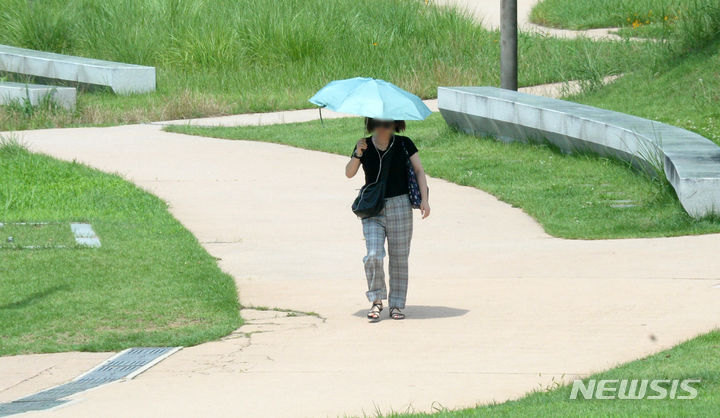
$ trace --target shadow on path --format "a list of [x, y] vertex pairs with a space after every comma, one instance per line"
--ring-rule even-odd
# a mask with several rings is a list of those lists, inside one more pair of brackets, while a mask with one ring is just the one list
[[[415, 305], [407, 305], [403, 311], [406, 315], [406, 320], [419, 319], [425, 319], [444, 318], [457, 317], [466, 314], [469, 310], [443, 306]], [[368, 310], [365, 308], [354, 313], [353, 316], [365, 318]], [[383, 311], [383, 316], [388, 308], [386, 305]]]

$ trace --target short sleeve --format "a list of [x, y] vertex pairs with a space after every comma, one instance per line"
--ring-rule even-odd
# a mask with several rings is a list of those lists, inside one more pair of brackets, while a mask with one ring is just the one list
[[411, 156], [418, 152], [417, 148], [411, 139], [407, 137], [405, 137], [405, 146], [409, 157], [410, 156]]

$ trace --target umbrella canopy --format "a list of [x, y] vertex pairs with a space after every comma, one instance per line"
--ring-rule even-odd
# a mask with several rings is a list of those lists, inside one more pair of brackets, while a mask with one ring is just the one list
[[335, 111], [379, 119], [394, 120], [423, 120], [432, 113], [419, 97], [383, 80], [360, 77], [349, 79], [332, 81], [315, 94], [309, 101], [314, 104]]

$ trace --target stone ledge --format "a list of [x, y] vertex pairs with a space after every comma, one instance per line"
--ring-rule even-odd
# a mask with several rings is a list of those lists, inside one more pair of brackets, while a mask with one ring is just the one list
[[659, 174], [663, 172], [674, 188], [683, 207], [692, 216], [697, 218], [720, 212], [720, 146], [697, 134], [674, 126], [621, 113], [570, 102], [537, 96], [491, 87], [438, 87], [438, 108], [448, 124], [467, 133], [478, 135], [489, 135], [505, 141], [549, 142], [566, 152], [588, 151], [624, 160], [645, 171]]
[[53, 101], [62, 107], [71, 110], [75, 108], [76, 102], [76, 89], [71, 87], [63, 87], [44, 85], [9, 82], [0, 82], [0, 104], [9, 104], [14, 101], [19, 101], [28, 99], [33, 106], [37, 106], [45, 96], [50, 95]]
[[154, 67], [142, 66], [59, 54], [9, 46], [0, 44], [0, 70], [14, 73], [111, 87], [114, 92], [121, 94], [152, 92], [156, 87], [156, 71]]

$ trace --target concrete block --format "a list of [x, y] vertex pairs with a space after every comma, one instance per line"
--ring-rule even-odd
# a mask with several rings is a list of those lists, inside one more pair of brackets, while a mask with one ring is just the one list
[[113, 91], [119, 94], [141, 93], [154, 91], [156, 87], [156, 68], [151, 67], [86, 58], [32, 50], [4, 45], [0, 45], [0, 71], [10, 72], [47, 78], [78, 82], [112, 87]]
[[720, 147], [711, 141], [695, 133], [673, 126], [621, 113], [570, 102], [491, 87], [438, 87], [438, 108], [448, 124], [469, 134], [493, 136], [504, 141], [516, 141], [549, 142], [566, 152], [591, 152], [628, 161], [636, 167], [652, 174], [665, 175], [675, 189], [681, 204], [690, 215], [697, 218], [712, 214], [720, 214]]
[[50, 95], [57, 104], [67, 109], [74, 109], [76, 104], [76, 89], [71, 87], [63, 87], [43, 85], [8, 82], [0, 82], [0, 104], [8, 104], [14, 101], [29, 99], [32, 106], [37, 106], [45, 96]]

